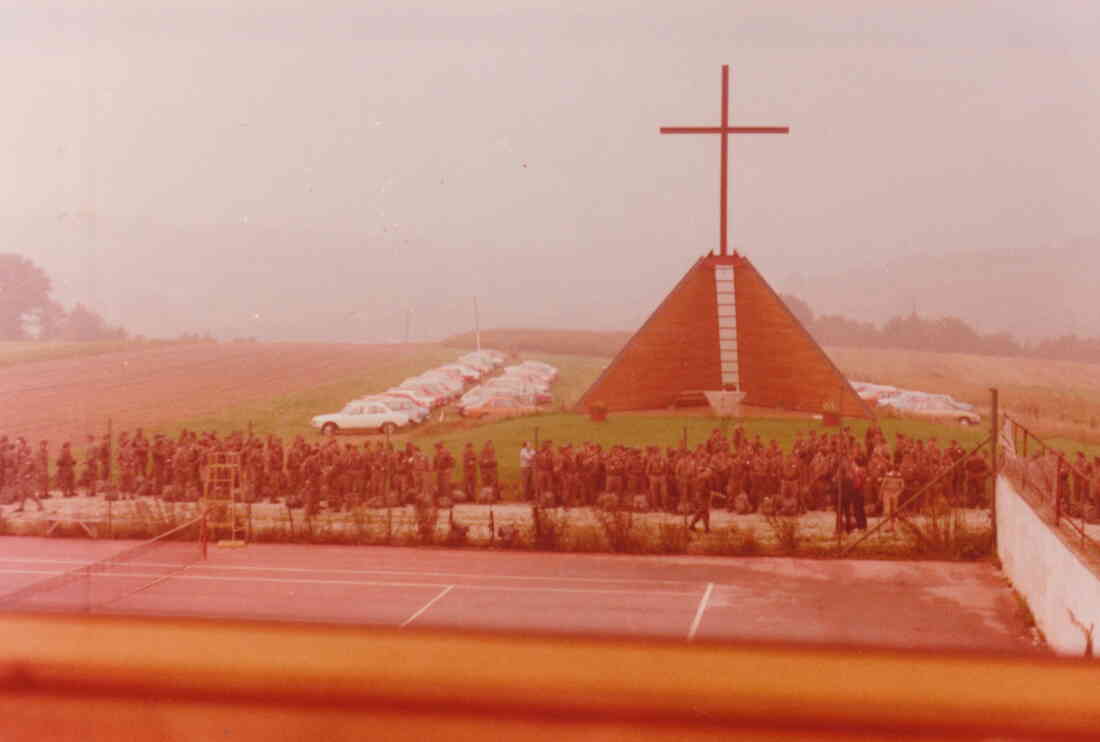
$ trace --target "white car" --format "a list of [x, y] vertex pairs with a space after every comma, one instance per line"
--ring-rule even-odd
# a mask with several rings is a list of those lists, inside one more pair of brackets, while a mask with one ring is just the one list
[[391, 410], [382, 402], [365, 402], [357, 401], [347, 404], [341, 412], [314, 416], [311, 421], [312, 427], [319, 428], [323, 435], [334, 435], [347, 431], [378, 430], [388, 434], [409, 424], [410, 419], [407, 414]]
[[379, 402], [385, 405], [393, 411], [404, 413], [408, 415], [411, 423], [418, 423], [423, 421], [429, 416], [430, 412], [428, 408], [419, 406], [407, 398], [381, 395], [370, 396], [357, 401], [364, 402]]
[[434, 398], [419, 391], [404, 387], [393, 387], [384, 392], [385, 395], [407, 398], [419, 406], [430, 409], [440, 406]]
[[484, 375], [485, 371], [470, 365], [463, 363], [451, 363], [440, 367], [440, 370], [451, 370], [456, 371], [468, 382], [476, 382]]
[[945, 395], [937, 395], [914, 392], [903, 392], [876, 400], [879, 406], [892, 408], [899, 416], [924, 419], [939, 422], [955, 422], [964, 426], [979, 425], [982, 419], [980, 415], [972, 410], [972, 405], [959, 402]]

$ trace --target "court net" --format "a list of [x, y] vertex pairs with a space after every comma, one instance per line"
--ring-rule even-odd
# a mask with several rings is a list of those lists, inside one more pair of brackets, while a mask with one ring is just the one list
[[163, 582], [194, 564], [206, 558], [206, 541], [205, 514], [155, 537], [111, 556], [72, 570], [31, 584], [0, 597], [0, 611], [36, 612], [41, 611], [73, 612], [124, 611], [123, 600]]

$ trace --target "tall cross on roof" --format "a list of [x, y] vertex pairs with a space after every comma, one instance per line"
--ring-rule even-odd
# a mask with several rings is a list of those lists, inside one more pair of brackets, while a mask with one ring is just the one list
[[727, 255], [728, 184], [727, 180], [728, 160], [728, 134], [789, 134], [789, 127], [741, 126], [729, 126], [729, 65], [722, 65], [722, 74], [721, 126], [716, 127], [660, 127], [660, 134], [721, 134], [720, 198], [720, 255]]

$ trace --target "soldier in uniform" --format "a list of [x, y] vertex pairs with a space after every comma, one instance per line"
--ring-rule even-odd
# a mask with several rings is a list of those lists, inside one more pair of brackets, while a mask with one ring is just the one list
[[887, 527], [892, 533], [895, 529], [895, 521], [901, 496], [905, 488], [905, 483], [900, 473], [894, 469], [889, 469], [882, 478], [880, 496], [883, 506], [883, 518], [890, 520]]
[[670, 507], [667, 477], [668, 461], [657, 446], [649, 446], [648, 454], [645, 461], [645, 469], [648, 480], [649, 507], [668, 512]]
[[627, 466], [627, 488], [629, 495], [633, 496], [642, 494], [648, 490], [648, 481], [646, 476], [644, 460], [639, 449], [633, 447], [628, 451]]
[[395, 458], [395, 479], [393, 487], [397, 494], [397, 502], [404, 504], [413, 490], [413, 472], [412, 468], [416, 451], [411, 443], [406, 443], [405, 450]]
[[695, 530], [695, 525], [701, 520], [704, 526], [704, 532], [709, 533], [710, 516], [712, 492], [709, 488], [712, 472], [705, 454], [696, 454], [692, 486], [693, 500], [693, 514], [689, 524], [689, 530]]
[[395, 464], [391, 467], [389, 450], [380, 443], [372, 451], [369, 461], [371, 482], [371, 497], [384, 501], [387, 493], [388, 478], [391, 474], [391, 469], [396, 469]]
[[269, 435], [266, 454], [266, 475], [270, 483], [269, 502], [277, 504], [280, 495], [286, 491], [286, 478], [284, 472], [284, 451], [279, 437]]
[[552, 491], [553, 483], [553, 477], [554, 455], [551, 447], [553, 441], [545, 441], [536, 453], [534, 461], [535, 469], [536, 502], [540, 502], [546, 493]]
[[487, 440], [484, 444], [480, 453], [479, 460], [480, 475], [483, 486], [492, 490], [494, 499], [500, 499], [500, 493], [498, 475], [498, 460], [492, 440]]
[[37, 453], [36, 468], [37, 479], [36, 484], [42, 499], [46, 499], [50, 497], [49, 490], [50, 481], [49, 472], [49, 461], [48, 442], [42, 439]]
[[87, 447], [85, 455], [85, 467], [82, 474], [82, 483], [86, 486], [86, 495], [93, 498], [96, 494], [96, 489], [99, 478], [98, 466], [100, 457], [94, 436], [90, 434], [87, 437]]
[[11, 473], [13, 463], [10, 459], [11, 446], [6, 435], [0, 435], [0, 496], [4, 495], [4, 490], [12, 484], [13, 477]]
[[305, 457], [304, 442], [300, 437], [292, 445], [286, 457], [287, 492], [296, 494], [300, 491], [302, 482], [301, 467]]
[[797, 455], [792, 451], [785, 459], [782, 464], [779, 496], [780, 504], [783, 509], [790, 509], [793, 501], [793, 509], [799, 513], [804, 512], [803, 503], [800, 502], [800, 490], [799, 486], [800, 474], [800, 461]]
[[156, 433], [151, 451], [153, 490], [156, 496], [160, 496], [165, 485], [168, 481], [168, 469], [170, 453], [170, 444], [163, 434]]
[[319, 510], [322, 469], [322, 461], [319, 449], [307, 449], [303, 450], [303, 459], [300, 471], [302, 487], [301, 494], [301, 499], [305, 507], [305, 512], [307, 516], [315, 515]]
[[558, 449], [558, 453], [555, 457], [554, 471], [557, 484], [556, 490], [560, 504], [567, 508], [572, 505], [576, 505], [576, 501], [579, 497], [576, 486], [578, 481], [577, 477], [576, 460], [570, 444], [566, 443]]
[[110, 434], [104, 433], [101, 439], [101, 443], [99, 447], [99, 454], [100, 460], [99, 473], [102, 480], [111, 480], [112, 464], [112, 442]]
[[15, 512], [22, 512], [27, 498], [30, 497], [35, 503], [40, 512], [45, 509], [35, 491], [40, 476], [38, 459], [25, 450], [20, 452], [16, 470], [19, 505]]
[[591, 506], [596, 502], [598, 495], [602, 492], [601, 475], [603, 467], [601, 453], [598, 444], [586, 444], [581, 454], [579, 462], [580, 474], [582, 478], [582, 495], [585, 504]]
[[[987, 505], [986, 483], [990, 470], [989, 465], [982, 454], [976, 452], [968, 458], [966, 463], [967, 477], [967, 506], [972, 507], [983, 507]], [[1068, 478], [1068, 471], [1064, 467], [1060, 470]], [[1068, 488], [1068, 480], [1064, 484]]]
[[131, 444], [133, 449], [134, 459], [135, 473], [138, 478], [145, 478], [148, 474], [149, 448], [149, 443], [145, 436], [142, 428], [137, 428], [136, 432]]
[[467, 500], [472, 502], [475, 498], [477, 490], [478, 471], [477, 471], [478, 457], [472, 442], [467, 441], [463, 450], [462, 459], [463, 491]]
[[617, 443], [609, 452], [606, 464], [607, 478], [607, 491], [615, 496], [620, 503], [624, 495], [624, 480], [623, 480], [626, 463], [621, 452], [621, 448]]
[[683, 451], [679, 456], [675, 466], [675, 472], [679, 501], [681, 506], [695, 503], [696, 490], [695, 486], [696, 478], [696, 463], [692, 454]]
[[119, 493], [122, 498], [126, 499], [133, 496], [136, 488], [136, 479], [134, 457], [132, 442], [128, 441], [123, 433], [120, 437], [118, 458], [119, 474]]
[[438, 498], [450, 497], [452, 489], [452, 477], [455, 461], [453, 454], [448, 450], [443, 442], [436, 442], [435, 447], [436, 451], [433, 463], [433, 469], [436, 474], [436, 493]]
[[414, 445], [414, 452], [411, 465], [412, 477], [412, 489], [409, 495], [411, 500], [418, 501], [424, 497], [429, 496], [431, 488], [434, 488], [434, 482], [429, 485], [429, 475], [431, 467], [431, 463], [426, 454]]
[[75, 484], [75, 460], [71, 452], [71, 446], [69, 442], [65, 441], [59, 454], [57, 462], [58, 478], [58, 485], [62, 492], [62, 496], [67, 498], [76, 497]]
[[1100, 520], [1100, 455], [1094, 455], [1091, 468], [1090, 490], [1092, 499], [1091, 506], [1091, 512], [1087, 513], [1090, 522], [1094, 523]]

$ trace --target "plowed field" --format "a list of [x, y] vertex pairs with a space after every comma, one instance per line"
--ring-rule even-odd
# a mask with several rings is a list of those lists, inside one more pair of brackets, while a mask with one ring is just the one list
[[0, 368], [0, 433], [59, 444], [66, 439], [82, 445], [86, 433], [105, 433], [109, 419], [115, 431], [158, 425], [216, 412], [235, 405], [269, 399], [368, 373], [373, 365], [393, 362], [414, 354], [420, 346], [345, 344], [252, 343], [175, 345], [78, 358], [33, 362]]

